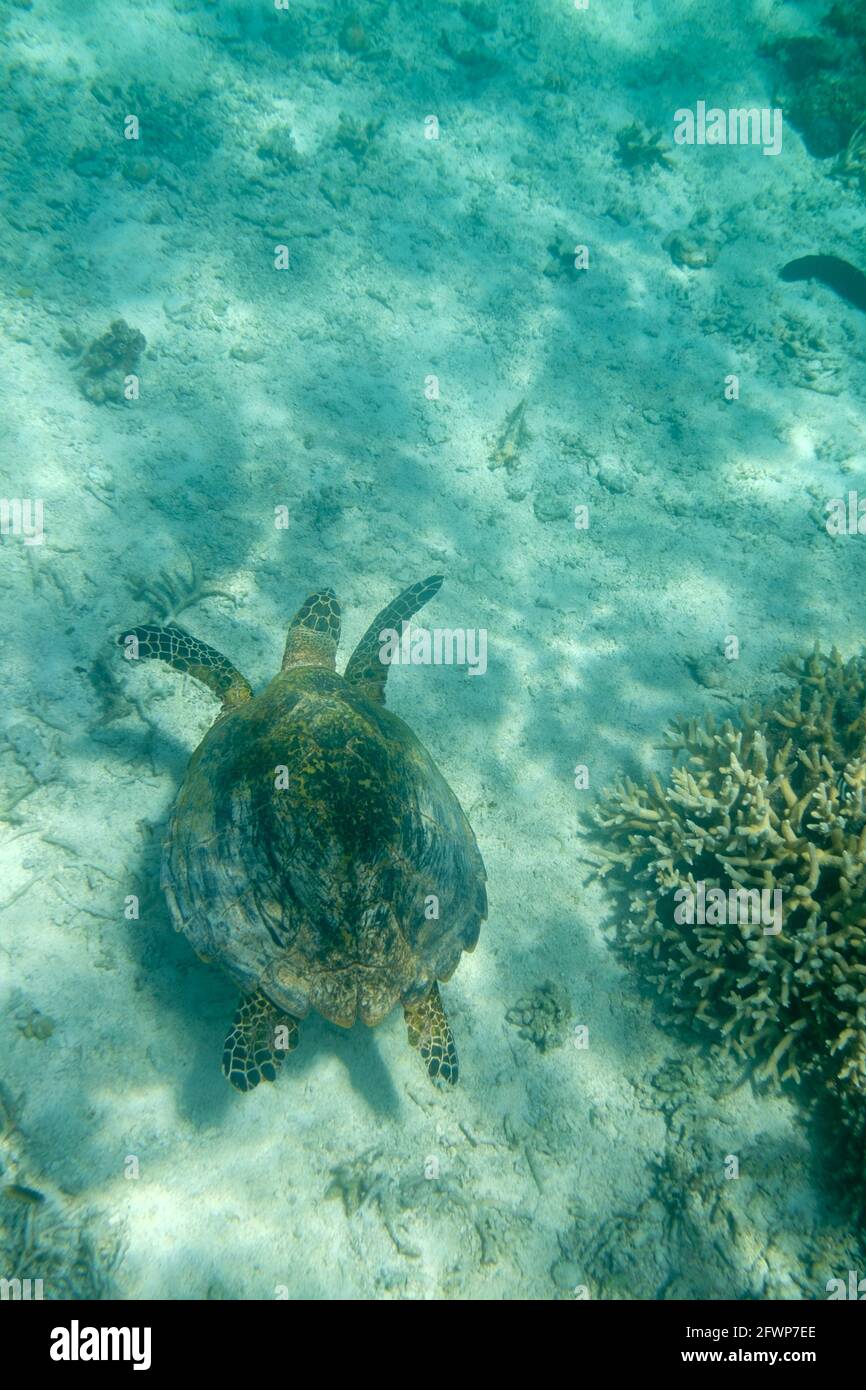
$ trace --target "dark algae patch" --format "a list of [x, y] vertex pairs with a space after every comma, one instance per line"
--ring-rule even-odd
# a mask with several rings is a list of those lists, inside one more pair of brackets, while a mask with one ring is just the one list
[[856, 307], [866, 312], [866, 275], [848, 262], [838, 257], [827, 255], [810, 255], [788, 262], [780, 271], [780, 279], [791, 282], [810, 279], [819, 280]]

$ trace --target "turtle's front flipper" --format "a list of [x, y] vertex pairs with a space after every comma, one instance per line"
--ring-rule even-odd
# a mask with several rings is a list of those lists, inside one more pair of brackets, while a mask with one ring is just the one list
[[459, 1073], [457, 1056], [453, 1036], [444, 1011], [438, 987], [435, 983], [427, 996], [419, 1002], [404, 1006], [404, 1015], [408, 1030], [408, 1039], [411, 1046], [418, 1048], [427, 1067], [428, 1074], [432, 1080], [443, 1079], [453, 1085], [457, 1083]]
[[146, 624], [123, 632], [117, 639], [128, 659], [161, 659], [175, 669], [190, 675], [211, 689], [222, 702], [224, 711], [252, 698], [252, 689], [244, 677], [217, 651], [173, 624], [164, 625]]
[[299, 1030], [298, 1020], [283, 1013], [260, 991], [243, 998], [225, 1040], [222, 1067], [223, 1073], [236, 1089], [246, 1091], [255, 1088], [261, 1080], [274, 1081], [282, 1058], [297, 1046]]
[[346, 682], [377, 703], [385, 704], [385, 686], [390, 666], [379, 659], [382, 643], [381, 632], [387, 628], [401, 636], [401, 624], [408, 620], [439, 591], [443, 580], [443, 576], [432, 576], [407, 588], [382, 610], [375, 617], [350, 658], [344, 673]]

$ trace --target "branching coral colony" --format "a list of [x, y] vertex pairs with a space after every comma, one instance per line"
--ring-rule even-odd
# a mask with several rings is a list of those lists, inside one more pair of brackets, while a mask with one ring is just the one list
[[[782, 669], [797, 682], [793, 691], [719, 726], [712, 717], [677, 721], [668, 729], [664, 745], [673, 752], [673, 767], [666, 787], [653, 775], [645, 786], [627, 780], [603, 795], [592, 815], [604, 834], [599, 871], [628, 906], [618, 925], [623, 952], [637, 959], [674, 1014], [754, 1066], [755, 1078], [772, 1083], [813, 1081], [809, 1095], [832, 1094], [860, 1152], [866, 1124], [866, 653], [845, 662], [835, 650], [827, 657], [817, 647], [809, 657], [789, 660]], [[754, 909], [762, 889], [780, 910], [769, 926]], [[688, 912], [684, 889], [707, 906], [705, 912]], [[720, 905], [730, 900], [744, 910], [729, 912]], [[861, 1151], [856, 1172], [866, 1178]], [[758, 890], [749, 901], [741, 890]]]

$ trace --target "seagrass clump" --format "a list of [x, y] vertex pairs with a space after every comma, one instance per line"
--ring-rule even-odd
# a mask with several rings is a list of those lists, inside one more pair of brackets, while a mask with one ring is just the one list
[[[866, 1111], [866, 654], [844, 661], [835, 649], [827, 656], [817, 648], [806, 658], [791, 658], [782, 669], [796, 683], [765, 706], [719, 724], [712, 716], [674, 721], [664, 737], [674, 763], [665, 784], [654, 774], [642, 785], [627, 779], [602, 795], [592, 815], [600, 834], [599, 871], [619, 898], [618, 939], [626, 956], [637, 961], [673, 1016], [752, 1065], [754, 1079], [770, 1083], [815, 1081], [820, 1092], [831, 1091], [851, 1118]], [[757, 911], [761, 890], [768, 913]]]

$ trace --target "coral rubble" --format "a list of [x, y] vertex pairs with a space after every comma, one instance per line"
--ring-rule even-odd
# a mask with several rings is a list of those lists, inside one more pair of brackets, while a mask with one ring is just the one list
[[90, 1300], [109, 1298], [116, 1294], [115, 1275], [123, 1254], [123, 1237], [120, 1228], [109, 1223], [103, 1214], [90, 1209], [49, 1184], [37, 1183], [23, 1150], [22, 1138], [14, 1116], [15, 1105], [0, 1086], [0, 1275], [3, 1281], [3, 1299]]
[[[83, 349], [76, 370], [76, 378], [82, 394], [93, 403], [100, 404], [107, 402], [122, 403], [126, 400], [126, 382], [128, 377], [136, 372], [141, 355], [146, 346], [146, 340], [138, 330], [133, 329], [121, 318], [111, 323], [106, 332]], [[75, 340], [67, 334], [66, 341], [72, 349], [76, 346]]]
[[541, 1051], [547, 1051], [563, 1045], [568, 1036], [572, 1010], [567, 996], [560, 986], [551, 980], [534, 989], [506, 1012], [506, 1020], [517, 1028], [521, 1037], [531, 1042]]

